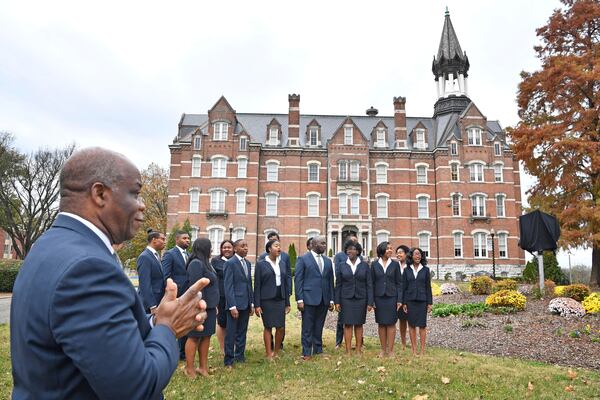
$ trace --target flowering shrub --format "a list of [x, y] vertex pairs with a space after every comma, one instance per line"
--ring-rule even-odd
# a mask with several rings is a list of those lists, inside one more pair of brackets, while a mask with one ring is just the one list
[[440, 286], [437, 284], [432, 282], [431, 284], [432, 294], [434, 296], [438, 296], [442, 294], [441, 291]]
[[600, 295], [597, 293], [592, 293], [592, 294], [588, 296], [583, 300], [582, 305], [587, 313], [596, 313], [600, 312]]
[[576, 317], [583, 317], [585, 314], [585, 310], [583, 306], [578, 302], [573, 299], [564, 297], [557, 297], [559, 298], [552, 299], [549, 304], [548, 309], [551, 313], [557, 314], [567, 318]]
[[496, 291], [505, 290], [517, 290], [517, 283], [515, 280], [511, 279], [506, 279], [498, 281], [497, 281], [495, 285], [495, 289]]
[[445, 283], [440, 286], [442, 296], [443, 295], [446, 294], [455, 294], [460, 292], [460, 289], [456, 284], [452, 283]]
[[558, 297], [564, 297], [564, 290], [566, 287], [566, 285], [558, 285], [560, 286], [556, 286], [554, 290], [554, 294]]
[[526, 297], [520, 293], [514, 290], [501, 290], [497, 292], [488, 296], [485, 301], [486, 305], [493, 307], [512, 307], [521, 310], [525, 308], [526, 301]]
[[573, 284], [565, 287], [563, 291], [563, 297], [569, 297], [579, 302], [583, 301], [586, 297], [590, 295], [590, 290], [588, 286], [581, 284]]
[[548, 297], [554, 297], [554, 293], [556, 285], [554, 281], [547, 279], [544, 282], [544, 295]]
[[480, 276], [472, 279], [470, 284], [470, 288], [472, 293], [478, 295], [486, 295], [491, 293], [494, 282], [490, 277], [486, 276]]

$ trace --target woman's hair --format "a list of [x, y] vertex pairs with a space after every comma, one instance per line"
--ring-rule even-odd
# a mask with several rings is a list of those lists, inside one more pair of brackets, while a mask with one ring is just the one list
[[348, 249], [352, 247], [356, 249], [359, 257], [360, 256], [361, 256], [363, 249], [360, 243], [348, 240], [344, 245], [344, 253], [346, 253]]
[[415, 247], [411, 249], [409, 253], [407, 253], [407, 261], [410, 260], [410, 264], [414, 264], [413, 259], [413, 254], [415, 251], [419, 251], [421, 258], [420, 263], [423, 267], [427, 265], [427, 260], [426, 256], [423, 251], [423, 250], [417, 247]]
[[399, 245], [395, 250], [396, 254], [400, 248], [401, 248], [408, 257], [409, 251], [410, 253], [410, 248], [408, 246], [401, 244], [403, 245]]
[[223, 256], [223, 246], [227, 243], [231, 244], [233, 250], [234, 245], [233, 241], [228, 239], [225, 240], [223, 240], [220, 245], [220, 256]]
[[214, 269], [210, 263], [209, 259], [211, 252], [211, 241], [206, 238], [198, 238], [193, 242], [191, 254], [188, 260], [186, 267], [195, 259], [197, 259], [204, 263], [206, 266], [214, 272]]
[[268, 253], [270, 253], [270, 250], [274, 243], [279, 242], [279, 240], [277, 239], [272, 239], [268, 241], [265, 246], [265, 251]]
[[388, 245], [389, 247], [389, 242], [387, 241], [383, 241], [377, 246], [376, 251], [377, 257], [381, 257], [380, 258], [384, 256], [387, 250]]

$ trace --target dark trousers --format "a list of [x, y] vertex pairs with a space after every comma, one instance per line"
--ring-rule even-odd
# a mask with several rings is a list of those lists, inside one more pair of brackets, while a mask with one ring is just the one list
[[328, 305], [323, 302], [316, 306], [304, 305], [304, 310], [302, 313], [302, 323], [301, 334], [302, 352], [303, 356], [310, 356], [314, 354], [319, 354], [323, 352], [322, 341], [322, 337], [323, 329], [328, 309]]
[[343, 309], [341, 309], [338, 313], [338, 317], [336, 327], [336, 346], [340, 346], [342, 344], [343, 338], [343, 333], [344, 324], [342, 323], [343, 319]]
[[233, 318], [229, 309], [227, 312], [227, 326], [225, 338], [225, 348], [224, 363], [226, 366], [231, 365], [235, 362], [244, 362], [245, 358], [244, 354], [246, 345], [246, 339], [249, 317], [249, 308], [244, 310], [238, 310], [239, 314], [238, 320]]
[[178, 343], [180, 351], [180, 360], [185, 360], [185, 346], [187, 339], [187, 334], [186, 336], [182, 336], [182, 337], [178, 339]]

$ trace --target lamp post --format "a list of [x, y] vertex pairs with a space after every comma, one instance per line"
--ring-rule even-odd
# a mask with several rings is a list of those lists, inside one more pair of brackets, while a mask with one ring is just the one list
[[230, 223], [229, 226], [229, 240], [232, 240], [233, 227], [233, 223]]
[[496, 279], [495, 264], [495, 245], [494, 240], [495, 234], [495, 230], [492, 228], [490, 232], [492, 245], [491, 247], [492, 257], [492, 265], [493, 269], [492, 272], [492, 276], [494, 280]]

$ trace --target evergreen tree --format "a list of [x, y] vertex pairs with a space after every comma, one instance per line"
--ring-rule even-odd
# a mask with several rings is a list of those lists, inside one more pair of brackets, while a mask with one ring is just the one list
[[178, 223], [176, 223], [173, 227], [171, 231], [168, 236], [166, 246], [166, 250], [168, 250], [176, 246], [176, 232], [181, 229]]
[[[552, 251], [545, 251], [543, 256], [544, 268], [544, 277], [554, 282], [558, 285], [567, 284], [568, 280], [559, 265], [555, 253]], [[535, 257], [530, 261], [528, 262], [523, 273], [523, 278], [529, 282], [537, 282], [539, 279], [539, 270], [537, 257]]]
[[297, 255], [294, 243], [291, 243], [288, 248], [288, 254], [290, 258], [290, 263], [292, 277], [294, 274], [295, 270], [295, 266], [297, 258]]

